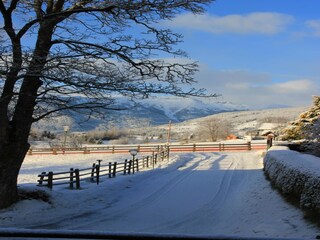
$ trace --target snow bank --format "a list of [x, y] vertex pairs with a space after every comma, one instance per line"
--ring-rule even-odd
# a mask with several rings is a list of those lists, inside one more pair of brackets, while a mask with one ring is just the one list
[[302, 209], [316, 211], [320, 214], [320, 158], [311, 155], [305, 154], [290, 150], [286, 147], [282, 146], [275, 146], [269, 150], [264, 159], [264, 171], [274, 185], [285, 195], [294, 197], [298, 199]]

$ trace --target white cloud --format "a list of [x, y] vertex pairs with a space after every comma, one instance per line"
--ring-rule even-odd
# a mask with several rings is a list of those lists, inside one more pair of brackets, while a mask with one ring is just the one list
[[304, 79], [300, 80], [294, 80], [286, 82], [278, 83], [271, 85], [273, 86], [268, 87], [269, 89], [276, 93], [285, 94], [297, 94], [306, 92], [310, 92], [315, 87], [313, 82], [307, 79]]
[[276, 105], [291, 106], [306, 106], [311, 104], [312, 100], [312, 95], [316, 95], [319, 93], [320, 89], [319, 83], [314, 80], [306, 79], [295, 79], [284, 82], [273, 82], [271, 77], [264, 73], [256, 73], [248, 71], [241, 71], [237, 70], [233, 71], [224, 71], [211, 69], [204, 65], [201, 65], [200, 70], [196, 78], [198, 81], [198, 86], [206, 89], [211, 93], [218, 93], [222, 94], [222, 100], [246, 105], [251, 108], [263, 108]]
[[306, 22], [307, 27], [311, 29], [312, 30], [314, 35], [318, 37], [320, 37], [320, 20], [310, 20]]
[[[319, 80], [303, 79], [294, 79], [282, 82], [274, 82], [269, 74], [238, 69], [232, 70], [218, 70], [210, 68], [208, 65], [199, 63], [199, 71], [195, 76], [195, 80], [198, 81], [193, 87], [207, 89], [208, 93], [215, 93], [223, 95], [218, 100], [234, 102], [233, 103], [246, 105], [250, 108], [264, 108], [272, 106], [307, 106], [312, 104], [312, 95], [319, 95], [320, 89], [320, 84]], [[171, 63], [175, 62], [180, 63], [189, 63], [193, 60], [184, 58], [168, 58], [163, 60]]]
[[226, 33], [249, 34], [258, 34], [271, 35], [276, 34], [285, 30], [288, 25], [293, 22], [294, 18], [292, 16], [284, 14], [269, 12], [257, 12], [244, 15], [232, 15], [220, 16], [204, 14], [205, 15], [198, 15], [188, 14], [180, 15], [171, 21], [172, 22], [167, 21], [166, 24], [172, 27], [179, 27], [183, 28], [203, 31], [210, 32], [218, 34]]

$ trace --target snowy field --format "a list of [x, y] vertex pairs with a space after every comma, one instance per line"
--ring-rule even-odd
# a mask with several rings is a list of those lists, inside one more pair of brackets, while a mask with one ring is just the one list
[[[125, 176], [120, 175], [113, 179], [103, 179], [100, 185], [89, 183], [82, 183], [82, 190], [70, 190], [57, 186], [50, 193], [52, 197], [52, 204], [32, 200], [26, 200], [15, 205], [8, 209], [0, 211], [0, 227], [6, 228], [52, 229], [67, 230], [84, 230], [135, 233], [154, 233], [237, 236], [248, 237], [263, 237], [314, 238], [320, 233], [320, 229], [305, 220], [301, 211], [285, 202], [279, 194], [271, 188], [263, 173], [261, 153], [255, 152], [239, 153], [203, 153], [171, 154], [170, 164], [164, 163], [156, 169], [141, 172], [135, 175]], [[71, 167], [77, 167], [82, 168], [90, 166], [97, 159], [102, 159], [106, 162], [127, 158], [129, 156], [111, 155], [88, 155], [60, 156], [28, 156], [22, 168], [19, 180], [23, 188], [31, 188], [36, 184], [37, 176], [40, 172], [51, 170], [55, 171], [67, 170]]]
[[[20, 171], [19, 178], [18, 180], [20, 184], [37, 183], [38, 178], [37, 176], [42, 172], [50, 172], [48, 171], [59, 172], [67, 171], [71, 168], [77, 168], [82, 169], [86, 168], [91, 167], [93, 163], [97, 163], [98, 159], [102, 160], [101, 164], [105, 164], [116, 161], [121, 162], [127, 159], [131, 159], [131, 155], [127, 154], [114, 154], [116, 155], [108, 154], [79, 154], [75, 155], [73, 154], [69, 155], [67, 154], [65, 155], [41, 155], [27, 156]], [[138, 154], [137, 157], [141, 157]]]

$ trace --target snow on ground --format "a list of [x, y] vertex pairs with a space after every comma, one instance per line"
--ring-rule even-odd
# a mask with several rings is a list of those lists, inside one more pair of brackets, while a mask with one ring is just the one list
[[236, 125], [234, 128], [235, 129], [239, 131], [239, 130], [248, 129], [253, 129], [257, 128], [258, 122], [257, 120], [252, 120], [254, 121], [245, 122], [241, 124]]
[[[69, 190], [59, 186], [48, 192], [52, 195], [52, 204], [30, 200], [26, 200], [0, 212], [0, 226], [6, 228], [11, 227], [36, 229], [85, 230], [119, 232], [159, 233], [242, 236], [251, 237], [262, 237], [315, 238], [320, 231], [316, 226], [304, 220], [302, 212], [293, 206], [286, 203], [276, 191], [271, 188], [262, 171], [262, 159], [257, 152], [240, 153], [202, 153], [172, 154], [169, 165], [164, 162], [159, 168], [141, 172], [135, 175], [125, 176], [120, 175], [113, 179], [104, 179], [100, 185], [89, 183], [82, 184], [82, 190]], [[92, 155], [79, 155], [75, 156], [64, 156], [67, 160], [58, 160], [61, 156], [28, 157], [21, 171], [20, 181], [23, 187], [29, 187], [35, 184], [34, 182], [27, 183], [31, 176], [59, 164], [65, 170], [78, 164], [90, 166], [97, 157]], [[108, 158], [113, 157], [115, 161], [116, 155], [99, 155]], [[22, 177], [29, 174], [29, 177]]]
[[108, 154], [79, 154], [75, 155], [71, 154], [70, 155], [66, 154], [67, 155], [33, 155], [31, 156], [27, 155], [24, 162], [19, 175], [18, 181], [20, 184], [31, 183], [37, 183], [38, 178], [38, 174], [42, 172], [47, 172], [51, 171], [56, 172], [62, 172], [67, 171], [71, 168], [77, 168], [82, 169], [86, 168], [91, 167], [93, 163], [97, 163], [98, 159], [104, 160], [100, 164], [105, 164], [116, 161], [121, 162], [127, 159], [131, 159], [131, 154], [114, 154], [116, 155]]

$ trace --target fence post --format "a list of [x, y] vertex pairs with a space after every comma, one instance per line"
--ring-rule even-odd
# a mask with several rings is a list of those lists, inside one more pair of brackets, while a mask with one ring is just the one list
[[169, 161], [170, 157], [170, 147], [168, 145], [167, 150], [167, 161]]
[[117, 177], [116, 176], [117, 162], [114, 162], [113, 169], [113, 177]]
[[155, 160], [155, 154], [153, 150], [152, 159], [152, 166], [154, 170]]
[[146, 160], [147, 160], [146, 164], [148, 169], [149, 167], [149, 157], [148, 155]]
[[74, 169], [72, 168], [70, 168], [70, 184], [69, 185], [70, 189], [73, 189], [74, 185], [73, 183], [74, 175]]
[[139, 159], [136, 159], [136, 171], [139, 172]]
[[93, 163], [91, 172], [91, 176], [90, 181], [93, 182], [94, 182], [94, 175], [96, 167], [96, 165], [97, 164]]
[[225, 145], [226, 144], [222, 143], [222, 151], [225, 151]]
[[196, 152], [196, 144], [193, 144], [193, 152]]
[[96, 183], [99, 184], [100, 169], [100, 165], [96, 165]]
[[28, 152], [28, 155], [32, 155], [32, 148], [30, 148]]
[[249, 141], [248, 144], [248, 149], [249, 151], [252, 150], [251, 143], [251, 141]]
[[221, 143], [219, 143], [219, 150], [221, 153]]
[[42, 172], [40, 176], [39, 174], [40, 179], [38, 181], [40, 186], [41, 185], [43, 184], [44, 175], [45, 177], [46, 173], [47, 172]]
[[124, 175], [126, 175], [127, 169], [127, 161], [128, 163], [127, 158], [124, 163]]
[[80, 178], [79, 169], [75, 169], [74, 172], [75, 172], [76, 182], [76, 189], [80, 189]]
[[112, 154], [116, 153], [115, 152], [115, 146], [113, 144], [112, 150]]
[[57, 149], [54, 148], [52, 149], [53, 155], [57, 155]]
[[137, 152], [141, 152], [140, 151], [141, 146], [139, 145], [138, 144]]
[[111, 178], [112, 170], [112, 164], [110, 161], [108, 164], [109, 170], [109, 172], [108, 177]]
[[135, 161], [134, 157], [131, 161], [132, 173], [133, 174], [135, 174]]
[[97, 161], [99, 166], [102, 164], [100, 163], [104, 160], [97, 159], [99, 160], [95, 160]]
[[128, 173], [129, 174], [131, 174], [131, 170], [132, 160], [129, 160]]
[[84, 154], [89, 154], [90, 152], [91, 151], [86, 148], [88, 147], [84, 147]]
[[157, 164], [158, 158], [158, 153], [156, 153], [155, 156], [155, 162], [154, 160], [155, 164]]
[[48, 175], [48, 186], [51, 190], [53, 186], [53, 172], [49, 172]]

